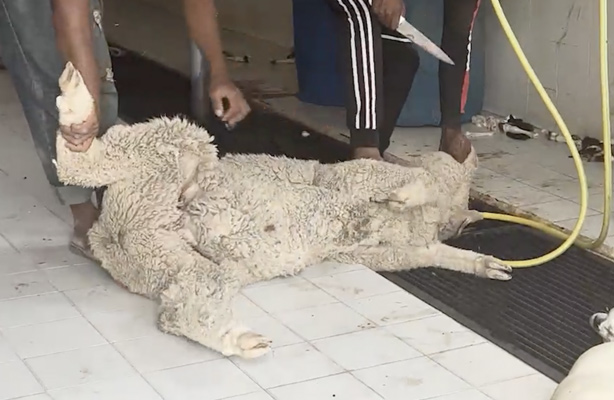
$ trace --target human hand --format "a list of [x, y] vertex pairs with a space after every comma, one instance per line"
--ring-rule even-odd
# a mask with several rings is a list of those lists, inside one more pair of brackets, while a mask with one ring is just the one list
[[93, 141], [97, 137], [99, 130], [99, 122], [97, 113], [94, 110], [87, 119], [83, 123], [77, 124], [73, 124], [69, 126], [60, 126], [60, 131], [64, 139], [67, 141], [66, 146], [69, 150], [76, 152], [84, 152], [89, 149]]
[[[249, 105], [241, 92], [228, 77], [223, 77], [219, 78], [212, 78], [211, 80], [209, 93], [215, 115], [223, 121], [229, 128], [233, 128], [236, 124], [245, 118], [251, 110]], [[227, 99], [227, 109], [225, 109], [224, 100]]]
[[383, 25], [392, 30], [396, 31], [399, 25], [401, 17], [405, 15], [405, 5], [403, 0], [373, 0], [372, 5], [373, 11]]

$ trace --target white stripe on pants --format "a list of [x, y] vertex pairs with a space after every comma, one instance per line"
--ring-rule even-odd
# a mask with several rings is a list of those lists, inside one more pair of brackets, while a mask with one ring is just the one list
[[355, 129], [377, 129], [376, 98], [376, 86], [374, 38], [372, 22], [370, 12], [370, 5], [364, 0], [336, 0], [347, 16], [349, 23], [350, 54], [352, 66], [354, 93], [357, 111], [355, 121]]

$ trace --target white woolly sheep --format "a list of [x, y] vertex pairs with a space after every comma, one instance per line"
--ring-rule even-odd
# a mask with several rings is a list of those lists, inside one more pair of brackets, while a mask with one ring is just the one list
[[[444, 153], [438, 152], [415, 158], [411, 168], [383, 162], [359, 160], [330, 165], [265, 155], [232, 155], [219, 159], [211, 138], [205, 130], [180, 119], [159, 118], [145, 123], [113, 127], [85, 153], [69, 152], [61, 135], [57, 140], [57, 173], [64, 183], [89, 187], [107, 186], [101, 217], [88, 234], [93, 253], [114, 279], [131, 291], [160, 301], [159, 328], [166, 332], [186, 337], [228, 356], [257, 357], [268, 351], [270, 340], [242, 326], [232, 318], [231, 303], [236, 294], [248, 284], [281, 276], [293, 275], [310, 265], [326, 260], [363, 264], [379, 272], [434, 266], [501, 280], [510, 279], [510, 268], [500, 264], [492, 257], [445, 245], [440, 241], [456, 234], [466, 225], [480, 219], [479, 213], [467, 210], [470, 181], [477, 164], [475, 150], [462, 165]], [[62, 125], [83, 122], [94, 105], [78, 71], [69, 62], [59, 81], [62, 93], [57, 102]]]

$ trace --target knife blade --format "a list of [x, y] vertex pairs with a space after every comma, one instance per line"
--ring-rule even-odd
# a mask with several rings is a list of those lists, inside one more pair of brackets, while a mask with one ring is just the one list
[[397, 32], [401, 34], [433, 56], [447, 64], [454, 65], [454, 63], [450, 57], [438, 46], [411, 24], [402, 16], [401, 17], [397, 31]]

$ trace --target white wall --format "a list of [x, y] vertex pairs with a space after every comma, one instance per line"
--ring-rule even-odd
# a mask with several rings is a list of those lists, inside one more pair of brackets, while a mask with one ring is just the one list
[[[219, 0], [215, 2], [218, 10], [220, 24], [226, 29], [248, 35], [277, 44], [281, 46], [292, 47], [293, 43], [292, 10], [292, 0]], [[182, 15], [182, 0], [137, 0], [147, 3], [154, 4], [167, 10], [177, 15]]]
[[[601, 111], [599, 85], [598, 22], [598, 0], [501, 0], [505, 12], [531, 64], [573, 133], [601, 137]], [[484, 0], [484, 10], [487, 14], [487, 48], [485, 110], [502, 115], [513, 113], [543, 127], [555, 128], [555, 124], [516, 58], [500, 26], [489, 0]], [[609, 25], [611, 43], [614, 39], [614, 4], [610, 0]], [[614, 92], [614, 55], [610, 55], [610, 87]], [[614, 46], [610, 45], [610, 50], [614, 54]]]
[[[107, 40], [130, 49], [135, 50], [155, 61], [179, 71], [186, 73], [190, 72], [189, 41], [183, 13], [182, 0], [104, 0], [104, 26]], [[266, 53], [266, 57], [279, 57], [286, 54], [293, 42], [292, 13], [292, 0], [217, 0], [220, 24], [224, 29], [223, 34], [224, 40], [230, 41], [236, 46], [237, 39], [243, 43], [238, 48], [252, 47], [255, 52], [262, 51], [263, 47], [273, 49], [274, 55]], [[274, 45], [281, 46], [281, 51]], [[256, 9], [259, 4], [261, 8]]]

